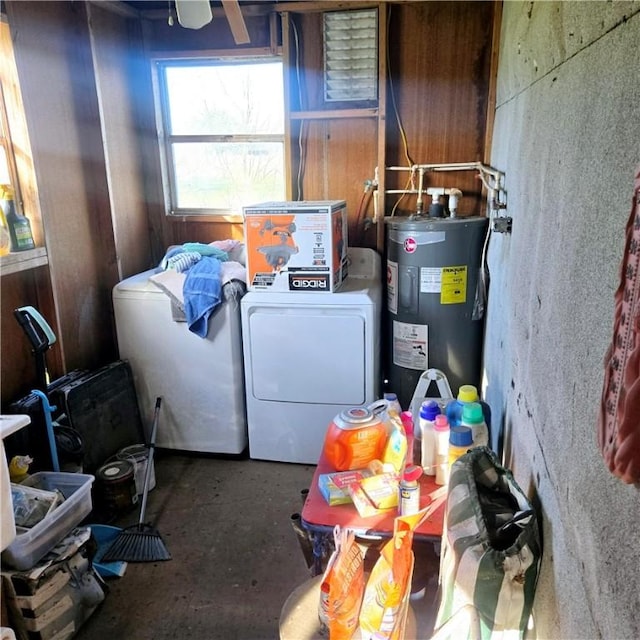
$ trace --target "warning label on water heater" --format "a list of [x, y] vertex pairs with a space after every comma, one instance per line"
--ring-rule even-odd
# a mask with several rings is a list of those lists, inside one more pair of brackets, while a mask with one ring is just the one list
[[461, 266], [442, 267], [441, 304], [458, 304], [466, 302], [467, 280], [467, 265]]
[[428, 326], [394, 321], [393, 324], [393, 361], [394, 365], [417, 370], [424, 370], [428, 369]]
[[466, 302], [467, 278], [467, 266], [451, 266], [447, 267], [420, 267], [420, 293], [433, 293], [440, 294], [440, 304], [457, 304]]

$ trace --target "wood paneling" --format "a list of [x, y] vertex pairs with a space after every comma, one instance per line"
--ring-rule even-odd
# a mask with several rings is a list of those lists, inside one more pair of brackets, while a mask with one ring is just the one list
[[233, 239], [242, 240], [243, 236], [243, 227], [242, 223], [234, 223], [191, 221], [183, 222], [179, 220], [170, 220], [173, 231], [172, 238], [172, 244], [181, 244], [187, 242], [198, 242], [209, 243], [216, 240]]
[[93, 367], [117, 357], [111, 313], [111, 289], [118, 279], [113, 228], [110, 212], [104, 153], [85, 4], [77, 2], [6, 2], [29, 130], [48, 251], [50, 272], [64, 369]]
[[[36, 383], [36, 372], [34, 356], [28, 339], [15, 318], [13, 313], [16, 308], [29, 305], [36, 308], [50, 325], [57, 336], [58, 332], [49, 285], [48, 267], [41, 267], [36, 269], [3, 276], [0, 300], [1, 307], [0, 316], [0, 348], [2, 353], [0, 379], [0, 386], [3, 411], [7, 405], [30, 391]], [[56, 343], [45, 355], [48, 370], [53, 380], [62, 373], [60, 344]]]
[[[346, 199], [349, 218], [349, 245], [354, 246], [375, 246], [375, 236], [373, 232], [365, 234], [362, 224], [358, 225], [356, 219], [359, 205], [364, 190], [365, 180], [374, 178], [377, 147], [377, 120], [367, 118], [344, 120], [313, 120], [306, 123], [304, 128], [303, 147], [306, 151], [304, 161], [303, 195], [305, 200], [323, 200]], [[365, 212], [361, 212], [360, 223], [365, 216]], [[373, 215], [371, 209], [367, 215]]]
[[[103, 134], [110, 203], [117, 257], [119, 279], [138, 273], [150, 267], [152, 259], [141, 150], [138, 138], [138, 117], [135, 98], [139, 86], [132, 81], [143, 75], [138, 68], [143, 53], [140, 27], [132, 21], [97, 5], [89, 4], [92, 49]], [[146, 76], [150, 75], [148, 62], [145, 66]]]
[[[418, 2], [389, 6], [390, 19], [389, 34], [389, 70], [399, 116], [406, 133], [409, 155], [415, 164], [483, 161], [490, 78], [493, 2]], [[481, 213], [481, 185], [473, 173], [457, 173], [449, 175], [429, 174], [426, 186], [458, 186], [465, 194], [460, 206], [460, 215]], [[390, 102], [387, 120], [387, 166], [406, 166], [407, 162], [399, 129]], [[403, 188], [408, 173], [394, 174], [387, 172], [388, 189]], [[388, 197], [387, 210], [393, 205], [395, 198]]]

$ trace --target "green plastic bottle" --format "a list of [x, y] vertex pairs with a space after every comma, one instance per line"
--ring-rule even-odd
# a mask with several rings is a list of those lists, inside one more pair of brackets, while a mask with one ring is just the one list
[[29, 220], [24, 216], [18, 214], [15, 205], [13, 188], [10, 185], [4, 184], [0, 186], [0, 192], [1, 204], [5, 220], [8, 228], [10, 239], [10, 252], [17, 252], [36, 248], [33, 237]]

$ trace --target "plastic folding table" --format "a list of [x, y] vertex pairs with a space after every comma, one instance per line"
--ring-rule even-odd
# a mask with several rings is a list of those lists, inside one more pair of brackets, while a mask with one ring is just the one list
[[[318, 476], [335, 471], [322, 454], [318, 463], [301, 514], [301, 523], [312, 539], [314, 556], [313, 574], [316, 575], [321, 572], [322, 559], [328, 543], [332, 538], [333, 530], [336, 525], [353, 530], [359, 539], [375, 541], [390, 538], [393, 533], [394, 520], [397, 515], [397, 509], [386, 510], [369, 517], [361, 517], [353, 504], [329, 505], [318, 488]], [[437, 549], [440, 543], [443, 529], [444, 502], [421, 523], [414, 533], [414, 542], [432, 542]], [[420, 509], [427, 507], [432, 501], [432, 494], [442, 488], [435, 483], [435, 477], [423, 475], [419, 478], [420, 490]]]

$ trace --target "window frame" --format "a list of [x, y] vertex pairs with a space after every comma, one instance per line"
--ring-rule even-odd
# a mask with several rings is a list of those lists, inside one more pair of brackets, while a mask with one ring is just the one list
[[[285, 191], [287, 183], [286, 156], [286, 101], [284, 93], [284, 61], [280, 50], [258, 48], [232, 51], [221, 50], [201, 52], [195, 56], [193, 52], [185, 53], [173, 52], [167, 53], [157, 52], [151, 57], [157, 139], [159, 144], [165, 214], [167, 218], [180, 219], [203, 219], [207, 221], [234, 222], [242, 221], [242, 211], [216, 208], [181, 208], [177, 206], [177, 191], [175, 182], [174, 159], [172, 145], [176, 143], [203, 143], [276, 142], [282, 144], [283, 156], [283, 176]], [[168, 88], [166, 84], [164, 69], [171, 66], [198, 66], [209, 61], [221, 64], [249, 64], [253, 61], [264, 62], [277, 62], [282, 65], [283, 81], [283, 116], [284, 120], [282, 134], [221, 134], [211, 135], [189, 134], [173, 135], [166, 130], [170, 122]]]
[[5, 155], [9, 176], [9, 181], [14, 193], [14, 203], [17, 213], [22, 215], [22, 198], [14, 149], [9, 122], [7, 107], [4, 95], [4, 90], [2, 81], [0, 78], [0, 146], [2, 146]]

